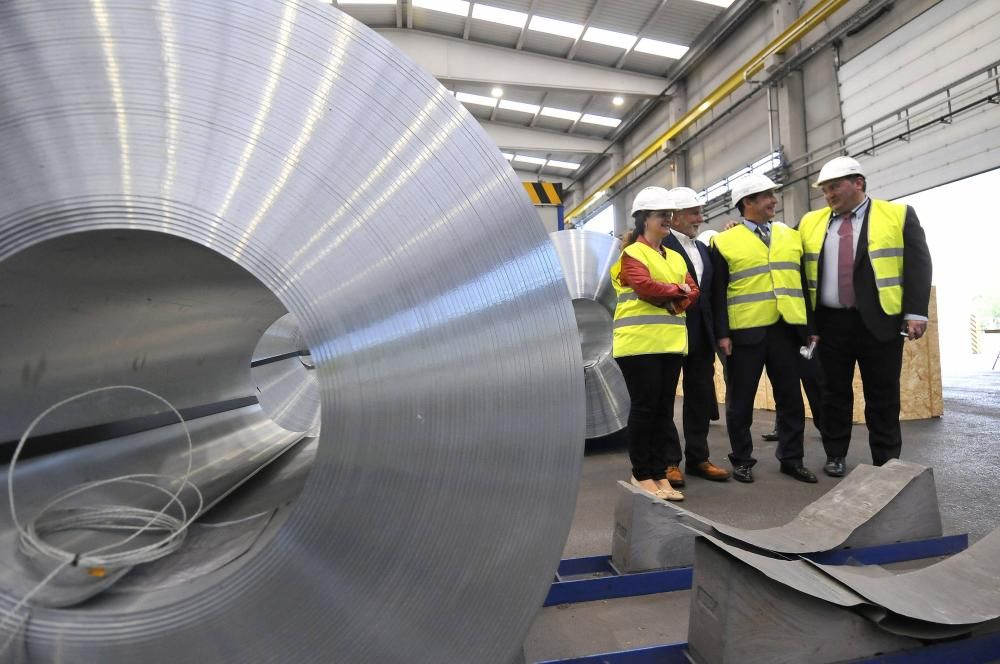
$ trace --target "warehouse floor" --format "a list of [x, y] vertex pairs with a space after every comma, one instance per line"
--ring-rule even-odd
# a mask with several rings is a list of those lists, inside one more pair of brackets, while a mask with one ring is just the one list
[[[934, 469], [945, 534], [969, 533], [971, 544], [1000, 525], [1000, 415], [1000, 371], [944, 379], [945, 416], [939, 419], [903, 422], [903, 459], [927, 465]], [[525, 642], [526, 662], [573, 657], [687, 640], [688, 591], [680, 591], [639, 597], [542, 608]], [[753, 428], [758, 464], [755, 469], [756, 482], [748, 485], [735, 482], [715, 483], [691, 477], [684, 491], [686, 508], [721, 522], [748, 527], [765, 527], [784, 524], [809, 503], [832, 488], [837, 481], [821, 473], [825, 457], [818, 432], [809, 421], [806, 426], [806, 463], [819, 477], [818, 484], [803, 484], [779, 473], [774, 454], [775, 443], [762, 442], [759, 435], [773, 428], [773, 412], [757, 411]], [[610, 554], [617, 481], [629, 478], [629, 464], [625, 449], [590, 450], [584, 460], [575, 515], [562, 557], [567, 558]], [[718, 421], [712, 425], [709, 442], [714, 462], [729, 468], [726, 455], [729, 446], [724, 426]], [[855, 426], [848, 467], [870, 462], [865, 426]], [[680, 422], [681, 403], [678, 399], [676, 422]]]

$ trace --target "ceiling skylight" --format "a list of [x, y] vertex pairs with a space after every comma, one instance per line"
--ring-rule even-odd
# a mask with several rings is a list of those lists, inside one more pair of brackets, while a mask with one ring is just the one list
[[397, 0], [338, 0], [337, 4], [342, 5], [395, 5]]
[[468, 15], [469, 6], [469, 2], [462, 0], [412, 0], [413, 7], [422, 8], [452, 14], [464, 17]]
[[528, 163], [536, 165], [544, 165], [547, 161], [546, 159], [521, 155], [516, 155], [513, 157], [513, 161], [518, 162]]
[[464, 103], [493, 107], [497, 105], [498, 100], [494, 97], [473, 94], [462, 92], [457, 92], [455, 95], [458, 100]]
[[628, 34], [592, 27], [587, 29], [583, 37], [584, 41], [602, 44], [627, 50], [631, 48], [638, 38], [634, 35]]
[[532, 17], [528, 27], [530, 30], [537, 31], [573, 39], [577, 39], [583, 31], [583, 26], [579, 24], [538, 16], [537, 15]]
[[473, 18], [492, 22], [510, 26], [522, 29], [527, 21], [528, 15], [524, 13], [495, 7], [476, 3], [473, 7], [472, 14]]
[[538, 113], [540, 107], [537, 105], [501, 99], [499, 103], [499, 108], [506, 110], [516, 111], [520, 112], [533, 114]]
[[575, 170], [581, 167], [579, 163], [568, 162], [555, 160], [549, 160], [546, 165], [550, 167], [561, 168], [571, 170]]
[[688, 47], [647, 38], [642, 38], [635, 47], [635, 51], [659, 56], [667, 58], [679, 59], [688, 51]]
[[591, 114], [584, 114], [581, 119], [581, 122], [586, 123], [600, 125], [610, 127], [617, 127], [621, 124], [622, 120], [610, 117]]
[[540, 113], [542, 116], [558, 118], [573, 121], [575, 121], [580, 118], [581, 113], [564, 109], [549, 107], [542, 108]]
[[734, 0], [695, 0], [698, 2], [724, 8], [728, 8], [732, 4]]

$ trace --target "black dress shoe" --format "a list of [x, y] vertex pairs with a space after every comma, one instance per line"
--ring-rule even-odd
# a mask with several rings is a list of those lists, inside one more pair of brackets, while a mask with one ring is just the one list
[[765, 441], [773, 442], [778, 440], [777, 430], [762, 434], [761, 438]]
[[824, 467], [824, 471], [828, 476], [835, 477], [844, 477], [846, 470], [846, 465], [843, 457], [829, 457]]
[[810, 483], [816, 483], [817, 479], [813, 473], [803, 466], [798, 466], [787, 464], [781, 464], [780, 470], [781, 472], [790, 476], [799, 481]]
[[752, 471], [752, 466], [749, 464], [739, 464], [734, 466], [732, 476], [737, 481], [745, 483], [750, 483], [754, 482], [754, 479]]

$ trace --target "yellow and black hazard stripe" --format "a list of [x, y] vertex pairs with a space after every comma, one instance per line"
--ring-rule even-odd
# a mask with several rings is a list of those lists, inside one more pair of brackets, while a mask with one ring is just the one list
[[562, 184], [558, 183], [542, 182], [522, 182], [523, 185], [530, 199], [534, 205], [562, 205]]

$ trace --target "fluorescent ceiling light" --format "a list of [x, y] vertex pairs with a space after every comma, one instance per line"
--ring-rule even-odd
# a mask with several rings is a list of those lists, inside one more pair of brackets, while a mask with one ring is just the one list
[[583, 37], [583, 41], [598, 43], [627, 50], [631, 48], [638, 38], [633, 35], [592, 27], [587, 29]]
[[478, 19], [510, 26], [522, 29], [527, 21], [528, 15], [525, 13], [479, 4], [478, 3], [473, 6], [472, 17]]
[[455, 96], [461, 102], [466, 103], [494, 107], [497, 105], [497, 99], [493, 97], [471, 94], [463, 92], [456, 92]]
[[491, 96], [496, 97], [498, 98], [503, 96], [503, 90], [500, 86], [496, 86], [491, 89]]
[[532, 30], [565, 37], [572, 39], [578, 39], [583, 30], [583, 26], [579, 24], [538, 16], [533, 16], [528, 26], [529, 30]]
[[543, 158], [531, 157], [529, 156], [517, 155], [513, 157], [513, 161], [520, 162], [528, 163], [538, 165], [544, 165], [547, 160]]
[[509, 160], [513, 159], [514, 155], [511, 153], [504, 153], [506, 152], [502, 153], [505, 158], [505, 159]]
[[537, 105], [519, 102], [504, 99], [499, 101], [499, 108], [509, 110], [533, 114], [539, 113], [540, 107]]
[[622, 121], [620, 119], [604, 116], [589, 114], [584, 114], [581, 119], [581, 122], [586, 123], [611, 127], [616, 127], [620, 125]]
[[396, 0], [338, 0], [338, 5], [396, 5]]
[[613, 105], [618, 106], [620, 106], [624, 104], [624, 98], [620, 96], [615, 96], [612, 100]]
[[412, 0], [413, 6], [456, 15], [461, 16], [468, 16], [469, 2], [462, 0]]
[[574, 121], [578, 120], [582, 114], [578, 112], [562, 109], [550, 107], [543, 107], [540, 112], [542, 116], [552, 117]]
[[698, 2], [711, 5], [720, 7], [727, 8], [731, 5], [734, 0], [695, 0]]
[[555, 160], [548, 160], [547, 165], [551, 167], [562, 168], [571, 170], [575, 170], [579, 168], [580, 164], [571, 162], [567, 162]]
[[688, 47], [661, 41], [646, 38], [642, 38], [635, 47], [635, 51], [673, 59], [679, 59], [688, 51]]

